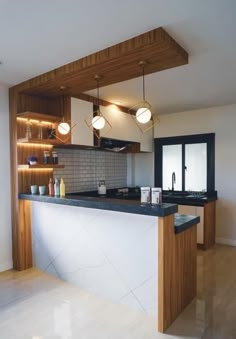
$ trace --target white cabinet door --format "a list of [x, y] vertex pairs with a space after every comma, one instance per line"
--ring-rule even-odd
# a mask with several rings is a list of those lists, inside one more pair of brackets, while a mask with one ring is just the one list
[[[110, 106], [99, 106], [102, 113], [110, 123], [112, 127], [109, 132], [104, 135], [104, 137], [116, 139], [123, 140], [138, 142], [141, 144], [141, 151], [146, 152], [153, 152], [153, 131], [152, 129], [145, 133], [142, 133], [136, 125], [131, 115], [120, 111], [112, 105]], [[101, 135], [102, 137], [102, 132]]]
[[197, 226], [197, 243], [200, 244], [204, 244], [204, 207], [198, 206], [196, 206], [196, 215], [199, 216], [200, 216], [200, 222]]
[[75, 98], [71, 98], [71, 122], [72, 126], [76, 124], [76, 126], [72, 129], [71, 142], [73, 144], [80, 145], [93, 146], [94, 144], [93, 134], [91, 130], [86, 126], [85, 121], [87, 118], [90, 122], [91, 121], [93, 116], [93, 104], [89, 102]]
[[204, 244], [204, 207], [198, 206], [179, 205], [178, 206], [178, 213], [183, 214], [193, 215], [196, 216], [200, 216], [200, 222], [201, 223], [197, 224], [197, 243], [200, 244]]

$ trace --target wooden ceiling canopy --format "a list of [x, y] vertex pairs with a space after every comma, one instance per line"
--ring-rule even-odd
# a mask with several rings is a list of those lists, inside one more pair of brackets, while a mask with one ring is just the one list
[[146, 61], [145, 74], [148, 74], [183, 65], [188, 63], [188, 53], [161, 27], [160, 27], [105, 49], [97, 52], [43, 74], [15, 86], [18, 93], [23, 93], [33, 95], [52, 97], [61, 95], [60, 85], [66, 87], [65, 93], [74, 96], [76, 96], [83, 92], [96, 88], [96, 82], [94, 79], [95, 74], [101, 75], [100, 85], [101, 87], [124, 81], [141, 76], [142, 71], [138, 63], [142, 60]]

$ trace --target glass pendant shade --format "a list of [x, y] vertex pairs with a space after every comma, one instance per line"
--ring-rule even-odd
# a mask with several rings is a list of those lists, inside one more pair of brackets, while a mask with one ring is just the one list
[[60, 122], [58, 126], [58, 132], [63, 135], [67, 135], [70, 131], [70, 125], [66, 122]]
[[138, 109], [136, 113], [136, 118], [138, 122], [144, 124], [150, 121], [152, 115], [150, 110], [144, 107], [142, 107]]
[[104, 118], [102, 116], [98, 115], [97, 114], [94, 118], [93, 116], [92, 123], [93, 128], [98, 129], [96, 130], [100, 130], [104, 128], [105, 127], [105, 123], [106, 123]]

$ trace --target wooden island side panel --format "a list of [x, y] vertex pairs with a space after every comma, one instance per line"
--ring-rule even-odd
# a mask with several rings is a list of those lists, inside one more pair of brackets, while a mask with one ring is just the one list
[[195, 225], [175, 235], [174, 226], [174, 214], [163, 218], [158, 218], [158, 330], [163, 333], [177, 317], [188, 304], [193, 300], [196, 295], [196, 283], [197, 255], [197, 244], [196, 240], [197, 232], [197, 226]]

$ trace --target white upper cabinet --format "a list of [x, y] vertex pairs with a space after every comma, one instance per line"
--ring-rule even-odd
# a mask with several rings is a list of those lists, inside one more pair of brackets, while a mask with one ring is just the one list
[[140, 142], [141, 146], [141, 151], [146, 152], [153, 152], [153, 129], [152, 129], [145, 133], [142, 133], [137, 126], [134, 121], [130, 114], [122, 112], [115, 108], [111, 105], [106, 107], [100, 105], [100, 109], [102, 113], [110, 123], [112, 127], [104, 136], [104, 137], [122, 140], [132, 141], [136, 142]]
[[72, 126], [76, 124], [76, 126], [72, 129], [71, 142], [73, 144], [91, 146], [95, 145], [94, 144], [92, 131], [86, 126], [85, 122], [88, 118], [89, 121], [91, 121], [93, 116], [93, 104], [89, 102], [75, 98], [71, 98], [71, 122]]

